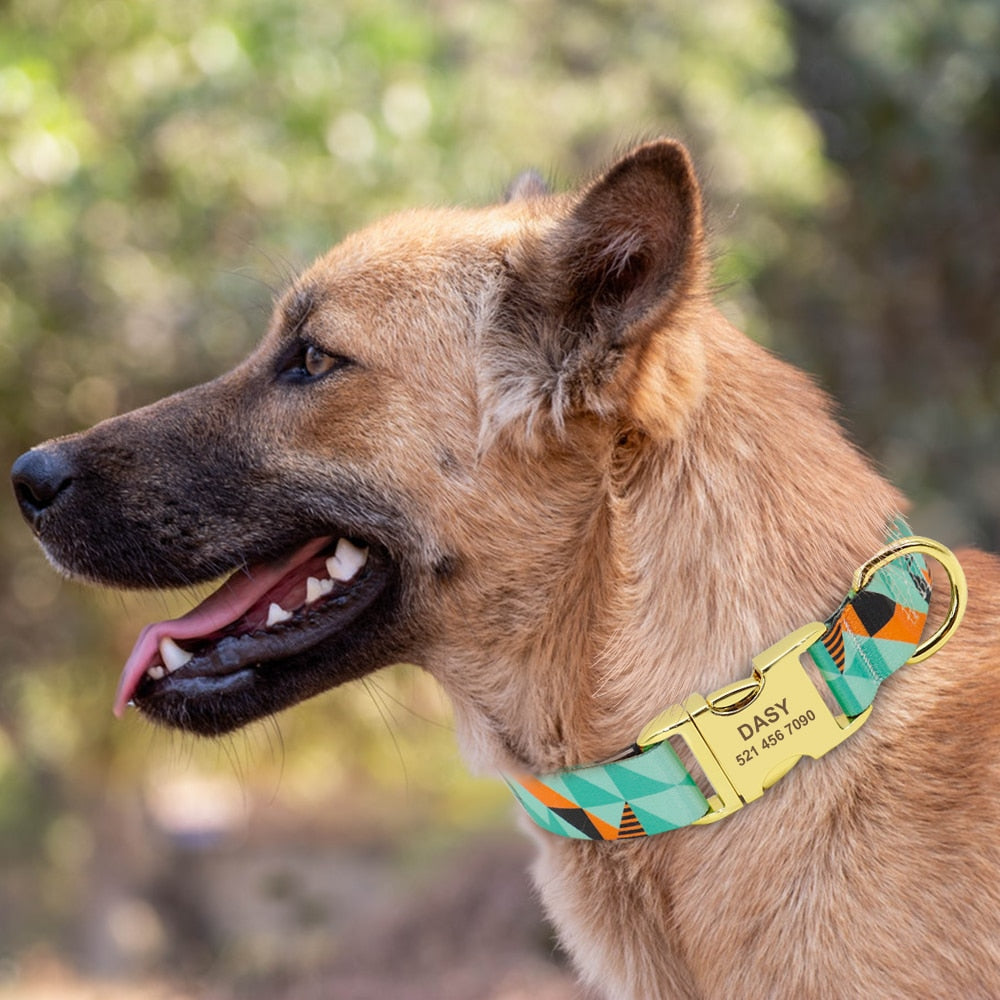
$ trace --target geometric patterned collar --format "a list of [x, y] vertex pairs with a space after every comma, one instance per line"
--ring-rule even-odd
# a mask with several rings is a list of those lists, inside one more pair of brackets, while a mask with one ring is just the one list
[[[695, 694], [654, 717], [631, 746], [605, 762], [541, 776], [506, 774], [505, 780], [532, 820], [550, 833], [577, 839], [622, 841], [722, 819], [758, 798], [804, 756], [818, 758], [831, 750], [866, 722], [879, 685], [904, 664], [927, 658], [951, 635], [964, 613], [967, 595], [963, 571], [951, 551], [936, 542], [912, 535], [900, 517], [891, 525], [887, 546], [858, 570], [846, 599], [826, 621], [803, 626], [754, 658], [752, 676], [706, 696]], [[931, 593], [930, 577], [923, 555], [930, 555], [946, 568], [951, 584], [951, 604], [947, 619], [935, 635], [921, 644]], [[799, 658], [806, 652], [842, 714], [833, 715]], [[686, 767], [673, 744], [684, 743], [695, 765]]]

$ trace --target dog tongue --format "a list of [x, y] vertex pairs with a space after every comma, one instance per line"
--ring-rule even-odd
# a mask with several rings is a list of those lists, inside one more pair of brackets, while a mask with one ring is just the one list
[[207, 636], [236, 621], [295, 568], [315, 555], [331, 542], [332, 538], [317, 538], [280, 562], [257, 566], [235, 573], [203, 602], [179, 618], [148, 625], [142, 630], [122, 671], [114, 704], [114, 714], [121, 718], [145, 671], [155, 662], [161, 640], [168, 637], [178, 641]]

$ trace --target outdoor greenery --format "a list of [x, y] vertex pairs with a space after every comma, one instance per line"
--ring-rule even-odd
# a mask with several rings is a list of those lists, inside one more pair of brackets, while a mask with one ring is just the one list
[[[815, 373], [838, 399], [853, 434], [917, 502], [915, 524], [949, 543], [1000, 544], [1000, 6], [993, 0], [717, 0], [699, 5], [682, 0], [214, 0], [0, 0], [0, 451], [8, 460], [44, 438], [70, 432], [224, 370], [244, 354], [263, 330], [272, 297], [312, 257], [367, 220], [410, 205], [490, 202], [523, 167], [538, 167], [559, 187], [590, 174], [634, 139], [665, 132], [683, 138], [696, 154], [709, 204], [719, 303], [751, 335]], [[506, 822], [508, 803], [498, 785], [465, 777], [455, 754], [444, 700], [420, 672], [408, 666], [326, 696], [230, 742], [200, 745], [109, 714], [117, 673], [139, 627], [191, 598], [99, 594], [59, 579], [36, 549], [7, 491], [0, 515], [0, 988], [42, 947], [85, 969], [126, 973], [185, 964], [144, 897], [142, 838], [170, 827], [167, 791], [198, 780], [246, 823], [271, 806], [343, 833], [351, 827], [346, 800], [387, 832], [444, 819], [457, 828]], [[114, 913], [139, 913], [151, 928], [144, 939], [115, 928]], [[81, 930], [85, 911], [112, 928], [104, 936]]]

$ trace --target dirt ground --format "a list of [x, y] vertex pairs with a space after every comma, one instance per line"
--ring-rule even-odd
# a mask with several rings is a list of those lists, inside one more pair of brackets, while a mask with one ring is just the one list
[[[337, 959], [305, 980], [276, 981], [239, 996], [261, 1000], [368, 1000], [387, 997], [396, 1000], [584, 1000], [566, 967], [549, 927], [544, 923], [525, 873], [531, 850], [523, 843], [498, 841], [465, 849], [452, 865], [412, 891], [398, 908], [357, 926], [346, 936]], [[218, 993], [211, 1000], [236, 1000], [236, 994]]]
[[[312, 856], [202, 858], [183, 879], [187, 898], [160, 896], [160, 905], [186, 915], [192, 935], [207, 935], [201, 970], [171, 973], [161, 967], [149, 975], [86, 977], [70, 968], [65, 959], [41, 949], [25, 957], [16, 970], [0, 970], [1, 1000], [593, 1000], [576, 985], [534, 898], [527, 874], [532, 849], [522, 837], [498, 835], [470, 841], [436, 856], [433, 864], [408, 875], [397, 862], [379, 853], [354, 850], [332, 862]], [[287, 924], [303, 929], [287, 937], [262, 932], [253, 911], [261, 886], [289, 915]], [[228, 937], [213, 932], [213, 902], [232, 927], [239, 917], [244, 919]], [[325, 899], [330, 909], [320, 910], [319, 901]]]

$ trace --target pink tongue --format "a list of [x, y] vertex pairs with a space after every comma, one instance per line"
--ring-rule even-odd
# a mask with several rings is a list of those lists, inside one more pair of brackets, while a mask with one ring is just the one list
[[121, 717], [146, 670], [156, 661], [160, 641], [167, 637], [180, 640], [206, 636], [236, 621], [262, 597], [271, 590], [291, 571], [315, 555], [333, 540], [329, 537], [315, 539], [284, 560], [233, 573], [229, 580], [200, 604], [179, 618], [147, 625], [140, 634], [122, 672], [114, 704], [114, 715]]

